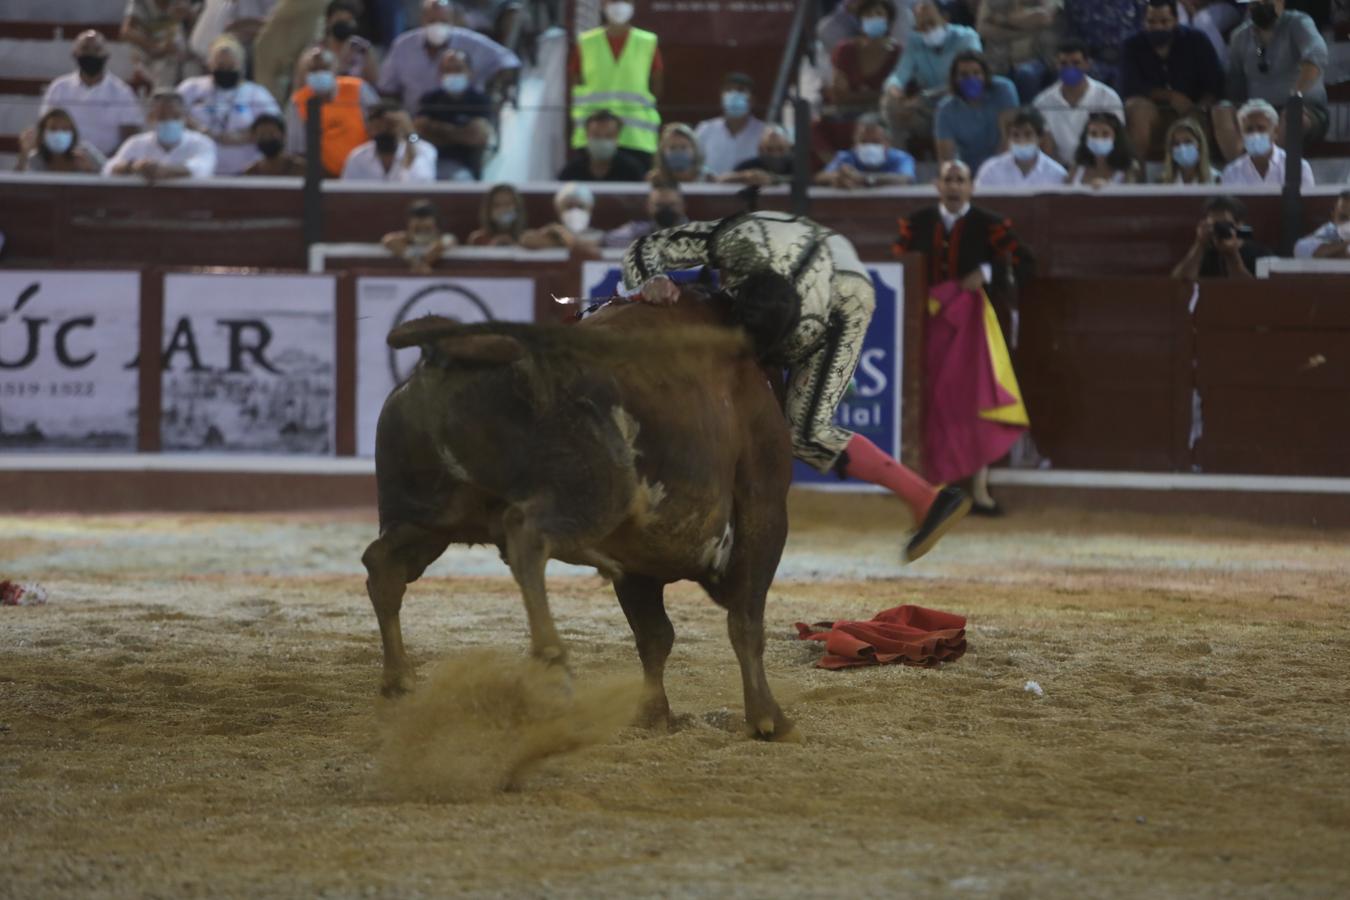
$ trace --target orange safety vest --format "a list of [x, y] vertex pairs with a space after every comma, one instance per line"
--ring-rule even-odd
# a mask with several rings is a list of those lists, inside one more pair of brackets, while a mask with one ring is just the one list
[[[340, 176], [347, 157], [351, 151], [368, 140], [361, 100], [362, 78], [339, 75], [336, 79], [336, 86], [333, 98], [321, 107], [321, 162], [326, 173], [332, 177]], [[306, 86], [292, 94], [292, 99], [302, 123], [307, 120], [308, 101], [315, 94], [312, 88]]]

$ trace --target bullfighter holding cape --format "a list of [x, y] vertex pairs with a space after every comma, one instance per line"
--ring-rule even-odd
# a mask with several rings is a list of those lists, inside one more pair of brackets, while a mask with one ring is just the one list
[[1000, 324], [984, 288], [987, 283], [1002, 281], [993, 276], [995, 266], [1009, 265], [1024, 278], [1033, 264], [1029, 253], [1018, 241], [1007, 219], [971, 204], [972, 186], [970, 169], [960, 161], [943, 164], [937, 182], [941, 204], [922, 209], [900, 222], [895, 247], [897, 255], [914, 250], [926, 254], [929, 298], [924, 339], [924, 466], [927, 477], [939, 483], [971, 478], [975, 513], [997, 516], [1001, 511], [988, 492], [988, 465], [1006, 454], [1030, 425]]
[[631, 244], [623, 259], [623, 281], [630, 292], [641, 289], [641, 300], [656, 304], [674, 303], [680, 290], [665, 272], [704, 266], [716, 269], [736, 315], [758, 342], [764, 329], [755, 327], [758, 310], [792, 305], [797, 313], [786, 320], [776, 312], [766, 311], [766, 318], [789, 323], [770, 347], [759, 347], [762, 357], [789, 369], [786, 406], [795, 456], [822, 472], [834, 471], [890, 489], [907, 503], [918, 527], [904, 548], [907, 562], [921, 557], [969, 510], [971, 500], [956, 486], [938, 489], [865, 438], [837, 425], [834, 414], [852, 379], [875, 304], [874, 287], [852, 244], [842, 236], [809, 219], [765, 210], [714, 221], [692, 222], [653, 233]]

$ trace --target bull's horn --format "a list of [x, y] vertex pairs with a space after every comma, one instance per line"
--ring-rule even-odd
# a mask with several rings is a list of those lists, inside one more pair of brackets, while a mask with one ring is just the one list
[[387, 337], [387, 342], [390, 347], [397, 349], [424, 345], [453, 334], [464, 327], [461, 323], [454, 319], [442, 316], [428, 315], [396, 326]]

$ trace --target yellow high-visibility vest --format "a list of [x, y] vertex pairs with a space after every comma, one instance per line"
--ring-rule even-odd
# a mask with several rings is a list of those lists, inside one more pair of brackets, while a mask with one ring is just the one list
[[650, 73], [657, 46], [657, 36], [651, 32], [631, 27], [619, 59], [615, 59], [604, 28], [600, 27], [582, 33], [578, 39], [581, 79], [572, 89], [572, 146], [578, 148], [586, 146], [585, 119], [593, 113], [605, 108], [623, 120], [623, 125], [618, 142], [620, 147], [646, 153], [656, 153], [661, 122], [656, 106], [656, 99], [649, 89]]

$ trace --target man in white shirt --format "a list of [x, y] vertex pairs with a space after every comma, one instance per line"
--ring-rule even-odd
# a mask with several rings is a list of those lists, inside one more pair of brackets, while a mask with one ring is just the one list
[[981, 166], [973, 186], [980, 190], [1004, 187], [1038, 187], [1064, 184], [1068, 178], [1066, 169], [1041, 150], [1040, 144], [1045, 132], [1044, 117], [1033, 107], [1022, 107], [1015, 114], [1008, 125], [1009, 150], [986, 160]]
[[1042, 140], [1042, 148], [1053, 155], [1060, 164], [1071, 164], [1090, 113], [1111, 112], [1123, 123], [1125, 119], [1123, 102], [1115, 90], [1087, 75], [1091, 62], [1086, 44], [1076, 38], [1061, 42], [1056, 55], [1059, 79], [1035, 98], [1033, 105], [1045, 116], [1047, 136]]
[[[1251, 100], [1240, 108], [1237, 115], [1246, 152], [1227, 165], [1222, 174], [1222, 183], [1227, 188], [1238, 186], [1282, 186], [1285, 180], [1286, 152], [1274, 144], [1274, 138], [1279, 122], [1279, 114], [1272, 105], [1263, 100]], [[1309, 162], [1305, 158], [1301, 163], [1301, 182], [1304, 189], [1314, 186], [1314, 179]]]
[[185, 79], [177, 88], [185, 103], [190, 126], [212, 138], [218, 146], [216, 175], [238, 175], [261, 157], [250, 131], [254, 118], [262, 114], [280, 115], [280, 108], [269, 92], [255, 82], [243, 80], [242, 65], [245, 55], [242, 47], [233, 36], [223, 35], [213, 42], [208, 57], [209, 74]]
[[47, 88], [43, 98], [40, 114], [44, 115], [53, 108], [64, 108], [75, 123], [82, 140], [89, 143], [105, 155], [111, 155], [125, 139], [141, 130], [144, 120], [140, 102], [129, 86], [114, 74], [107, 72], [108, 51], [103, 37], [98, 31], [88, 30], [79, 34], [74, 42], [72, 53], [78, 67], [76, 71], [56, 78]]
[[766, 123], [750, 114], [754, 81], [745, 73], [731, 72], [723, 79], [721, 101], [724, 116], [699, 122], [695, 132], [697, 141], [704, 154], [705, 166], [717, 176], [732, 171], [739, 164], [757, 155], [759, 141]]
[[1309, 235], [1301, 239], [1295, 244], [1293, 253], [1296, 258], [1307, 258], [1350, 259], [1350, 188], [1340, 193], [1332, 213], [1331, 219]]
[[367, 120], [367, 130], [372, 139], [352, 150], [345, 163], [341, 175], [342, 180], [380, 181], [398, 183], [429, 183], [435, 181], [438, 157], [435, 147], [415, 134], [409, 117], [396, 102], [386, 101], [375, 106]]
[[150, 183], [181, 178], [204, 178], [214, 175], [216, 163], [216, 145], [209, 137], [186, 128], [185, 105], [181, 96], [171, 90], [160, 90], [151, 98], [150, 117], [151, 129], [128, 139], [104, 167], [103, 175], [138, 175]]

